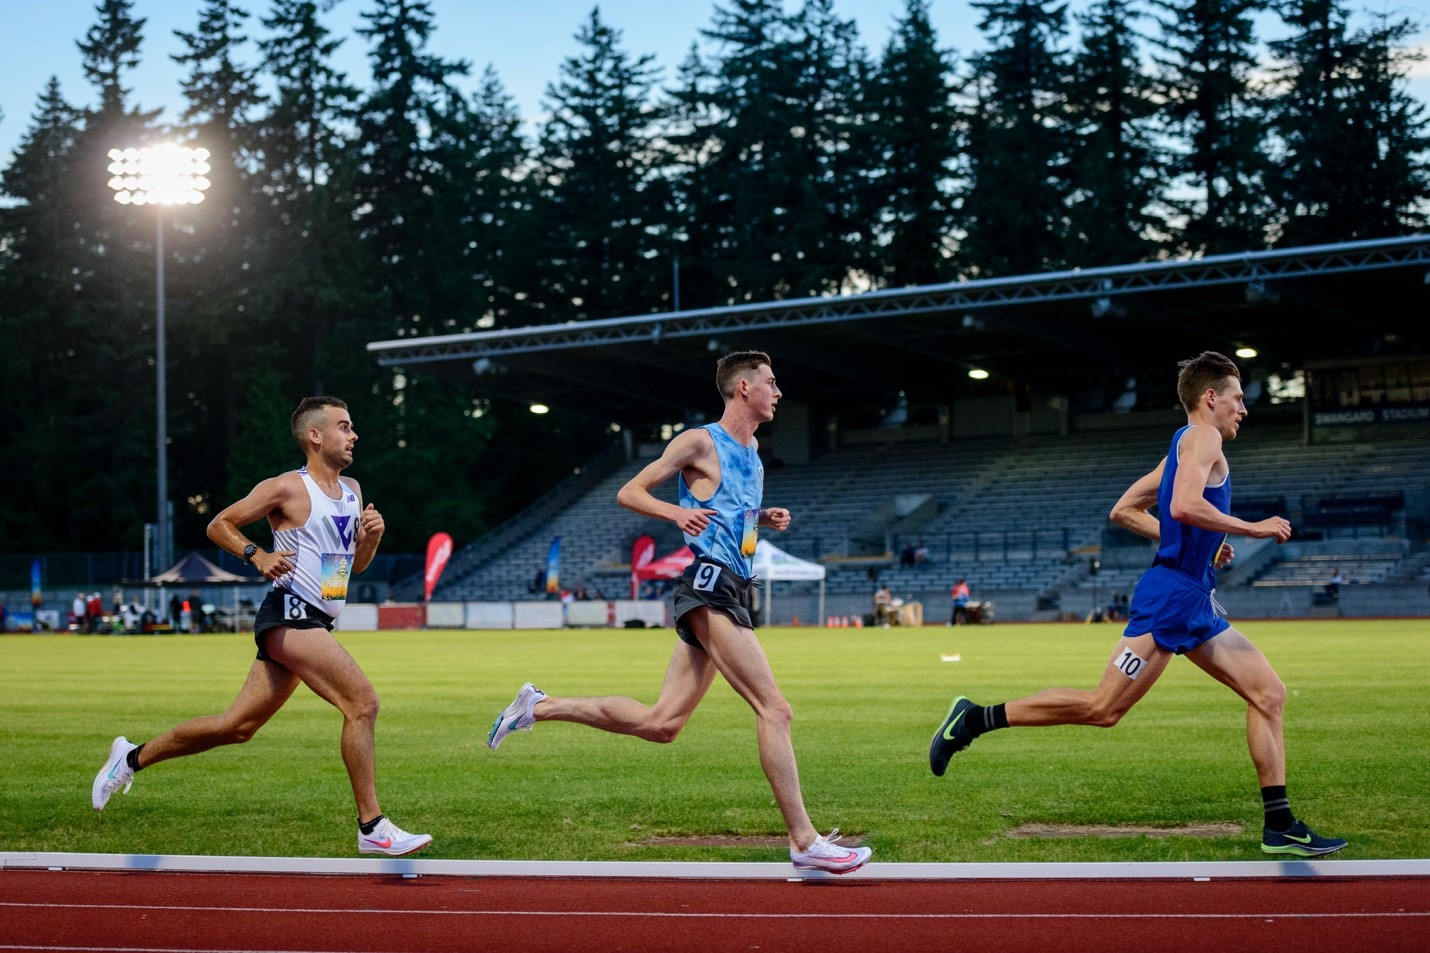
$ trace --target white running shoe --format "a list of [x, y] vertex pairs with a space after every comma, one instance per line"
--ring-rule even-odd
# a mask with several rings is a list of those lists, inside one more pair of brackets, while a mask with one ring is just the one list
[[411, 834], [399, 828], [384, 816], [370, 834], [365, 834], [359, 829], [357, 842], [359, 852], [366, 854], [379, 854], [391, 856], [402, 856], [419, 850], [429, 845], [432, 839], [429, 834]]
[[838, 829], [834, 828], [827, 837], [820, 835], [806, 851], [801, 852], [792, 847], [790, 853], [792, 865], [797, 869], [806, 870], [820, 870], [835, 874], [844, 874], [859, 869], [868, 861], [872, 853], [872, 849], [868, 847], [848, 848], [837, 844]]
[[112, 743], [106, 762], [96, 776], [92, 786], [92, 804], [95, 811], [102, 811], [113, 793], [121, 787], [126, 794], [132, 785], [134, 773], [127, 763], [127, 754], [139, 746], [129, 742], [124, 736], [118, 736]]
[[489, 732], [487, 746], [495, 751], [504, 738], [513, 731], [530, 731], [535, 722], [533, 711], [535, 704], [548, 697], [529, 682], [522, 685], [514, 700], [498, 715]]

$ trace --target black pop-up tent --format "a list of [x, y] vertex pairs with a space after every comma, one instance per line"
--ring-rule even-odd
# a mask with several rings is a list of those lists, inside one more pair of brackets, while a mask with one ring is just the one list
[[206, 586], [219, 586], [230, 587], [233, 595], [233, 612], [232, 617], [235, 630], [238, 624], [239, 590], [241, 586], [263, 585], [266, 581], [262, 576], [243, 576], [222, 569], [201, 555], [190, 552], [167, 570], [142, 580], [126, 580], [122, 583], [127, 587], [138, 587], [154, 589]]

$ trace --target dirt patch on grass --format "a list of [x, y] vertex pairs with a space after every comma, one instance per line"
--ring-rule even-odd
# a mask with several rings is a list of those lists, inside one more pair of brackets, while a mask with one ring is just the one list
[[1243, 825], [1227, 822], [1168, 827], [1137, 825], [1079, 825], [1025, 824], [1006, 832], [1005, 836], [1012, 838], [1059, 838], [1092, 837], [1109, 838], [1133, 836], [1148, 836], [1152, 837], [1181, 836], [1209, 838], [1235, 836], [1242, 833]]

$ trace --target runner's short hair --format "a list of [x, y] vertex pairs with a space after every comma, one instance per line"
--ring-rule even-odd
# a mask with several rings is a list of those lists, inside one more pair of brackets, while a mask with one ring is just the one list
[[716, 377], [717, 388], [724, 399], [728, 400], [733, 396], [735, 382], [762, 365], [772, 366], [770, 355], [760, 351], [738, 351], [726, 355], [718, 361]]
[[306, 433], [309, 428], [320, 425], [329, 406], [347, 410], [348, 406], [343, 400], [329, 396], [309, 396], [302, 400], [291, 416], [291, 432], [300, 449], [307, 451]]
[[1190, 414], [1199, 404], [1202, 396], [1209, 388], [1220, 394], [1225, 390], [1231, 378], [1240, 379], [1239, 369], [1233, 361], [1218, 352], [1205, 351], [1196, 357], [1179, 362], [1178, 396], [1185, 410]]

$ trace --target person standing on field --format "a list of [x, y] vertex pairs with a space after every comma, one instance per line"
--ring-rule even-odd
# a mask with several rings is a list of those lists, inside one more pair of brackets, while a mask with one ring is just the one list
[[[620, 505], [642, 515], [677, 523], [696, 558], [674, 586], [674, 610], [678, 640], [654, 707], [623, 696], [560, 698], [547, 695], [527, 682], [493, 724], [486, 743], [494, 750], [511, 731], [530, 730], [537, 721], [567, 721], [664, 744], [675, 740], [719, 672], [754, 710], [761, 764], [786, 824], [793, 866], [841, 874], [856, 870], [869, 859], [871, 848], [838, 845], [836, 830], [822, 837], [811, 823], [803, 802], [791, 739], [792, 709], [780, 691], [758, 639], [747, 607], [758, 527], [785, 531], [791, 519], [788, 509], [762, 506], [763, 476], [755, 433], [758, 426], [773, 419], [781, 394], [767, 353], [747, 350], [726, 355], [717, 364], [716, 383], [726, 405], [719, 422], [682, 432], [669, 442], [661, 456], [624, 485], [616, 497]], [[659, 500], [650, 491], [674, 477], [678, 480], [678, 505]]]
[[[257, 611], [255, 622], [257, 656], [237, 697], [224, 713], [194, 718], [139, 746], [121, 736], [114, 739], [107, 759], [92, 784], [92, 807], [102, 811], [116, 789], [129, 790], [136, 772], [159, 762], [249, 740], [279, 710], [302, 682], [343, 714], [341, 751], [358, 808], [358, 852], [398, 856], [427, 847], [431, 835], [404, 832], [382, 814], [375, 791], [374, 732], [380, 701], [365, 673], [330, 633], [345, 604], [350, 577], [370, 565], [386, 527], [381, 515], [371, 502], [364, 507], [358, 481], [339, 474], [352, 464], [356, 436], [346, 404], [335, 397], [306, 397], [291, 416], [292, 435], [306, 455], [306, 466], [260, 482], [248, 495], [220, 512], [207, 527], [211, 541], [256, 567], [275, 585]], [[272, 530], [275, 550], [268, 553], [246, 538], [240, 529], [265, 516]]]
[[929, 745], [930, 766], [935, 776], [943, 776], [950, 758], [986, 732], [1009, 727], [1076, 724], [1111, 728], [1148, 692], [1174, 656], [1184, 655], [1247, 702], [1247, 743], [1260, 782], [1264, 816], [1261, 850], [1275, 855], [1321, 856], [1343, 849], [1347, 841], [1318, 835], [1294, 816], [1287, 797], [1283, 718], [1285, 687], [1265, 657], [1242, 633], [1230, 626], [1214, 597], [1215, 571], [1234, 557], [1227, 535], [1271, 538], [1283, 544], [1293, 532], [1290, 523], [1279, 515], [1252, 524], [1231, 516], [1231, 480], [1223, 443], [1235, 439], [1246, 413], [1238, 367], [1224, 355], [1209, 351], [1179, 364], [1178, 393], [1189, 420], [1173, 437], [1167, 454], [1153, 471], [1137, 480], [1120, 498], [1110, 514], [1112, 521], [1160, 544], [1154, 562], [1137, 583], [1129, 608], [1129, 621], [1093, 691], [1053, 688], [996, 706], [981, 707], [959, 695]]

